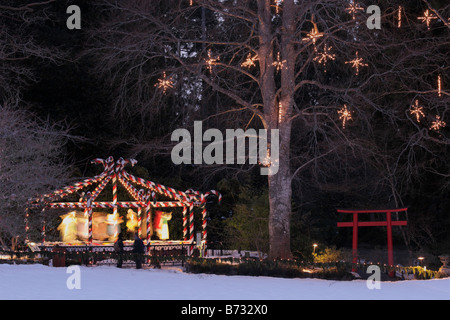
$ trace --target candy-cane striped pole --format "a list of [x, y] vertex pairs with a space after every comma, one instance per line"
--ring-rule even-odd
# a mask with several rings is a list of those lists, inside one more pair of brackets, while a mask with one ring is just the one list
[[149, 205], [146, 209], [147, 218], [146, 221], [147, 227], [146, 236], [147, 244], [149, 247], [151, 240], [151, 218], [152, 212], [150, 207]]
[[[114, 221], [116, 224], [116, 218], [118, 213], [117, 200], [118, 200], [117, 193], [117, 172], [114, 172], [113, 176], [112, 177], [112, 181], [113, 187], [112, 185], [113, 201], [112, 200], [113, 208], [113, 213]], [[118, 225], [114, 224], [114, 239], [117, 239], [118, 234], [117, 233], [117, 226]], [[116, 168], [117, 170], [117, 165]]]
[[[140, 206], [138, 209], [138, 234], [141, 235], [142, 231], [142, 209]], [[138, 193], [138, 199], [139, 201], [143, 201], [144, 199], [144, 190], [142, 189], [140, 189]]]
[[186, 241], [188, 240], [187, 233], [187, 222], [188, 218], [187, 216], [188, 208], [187, 206], [183, 206], [183, 240]]
[[94, 201], [103, 190], [108, 183], [111, 179], [111, 176], [106, 176], [108, 177], [105, 177], [93, 192], [92, 195], [92, 200]]
[[65, 187], [61, 189], [59, 189], [50, 194], [47, 194], [43, 195], [39, 198], [33, 199], [30, 203], [37, 202], [44, 202], [46, 198], [56, 199], [54, 198], [57, 198], [55, 197], [62, 198], [79, 190], [86, 187], [98, 182], [105, 178], [107, 176], [107, 172], [103, 172], [103, 173], [93, 178], [88, 178], [83, 181], [73, 184], [75, 185]]
[[193, 251], [194, 247], [193, 242], [194, 244], [194, 207], [193, 203], [189, 203], [189, 221], [190, 225], [189, 229], [190, 235], [189, 242], [191, 245], [191, 254]]
[[207, 213], [206, 206], [203, 206], [202, 213], [202, 246], [206, 253], [206, 249], [207, 231]]
[[92, 209], [92, 205], [91, 194], [89, 191], [86, 195], [86, 205], [84, 214], [87, 215], [88, 215], [88, 243], [91, 247], [93, 241], [92, 224], [92, 216], [93, 214]]

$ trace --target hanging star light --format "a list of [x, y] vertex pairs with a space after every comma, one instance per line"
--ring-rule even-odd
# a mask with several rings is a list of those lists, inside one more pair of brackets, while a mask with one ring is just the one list
[[357, 50], [356, 53], [356, 58], [352, 60], [345, 62], [345, 64], [352, 64], [352, 67], [356, 69], [356, 75], [359, 75], [359, 68], [364, 66], [368, 66], [368, 64], [362, 63], [363, 59], [359, 57], [359, 54]]
[[430, 128], [430, 130], [439, 131], [441, 127], [442, 128], [446, 126], [446, 122], [442, 121], [439, 115], [436, 115], [436, 120], [432, 122], [432, 124]]
[[424, 16], [416, 18], [423, 21], [422, 22], [422, 23], [426, 23], [428, 30], [430, 30], [430, 26], [431, 20], [436, 19], [438, 18], [431, 13], [430, 13], [428, 9], [424, 12]]
[[356, 18], [356, 15], [358, 11], [364, 11], [364, 7], [363, 9], [358, 3], [356, 3], [352, 0], [351, 0], [349, 6], [350, 7], [347, 7], [345, 11], [352, 15], [353, 20], [357, 19]]
[[335, 54], [331, 54], [330, 51], [333, 47], [332, 46], [328, 47], [325, 43], [323, 51], [319, 53], [316, 49], [317, 56], [312, 60], [316, 61], [323, 66], [325, 67], [324, 72], [326, 72], [326, 65], [329, 59], [330, 60], [335, 60]]
[[423, 111], [423, 107], [421, 106], [419, 106], [419, 102], [416, 98], [415, 103], [415, 105], [411, 105], [410, 110], [410, 114], [416, 117], [416, 120], [419, 124], [421, 120], [421, 117], [425, 117], [425, 115]]
[[211, 74], [212, 72], [212, 66], [216, 64], [217, 64], [218, 61], [220, 61], [220, 59], [219, 57], [215, 58], [212, 57], [212, 52], [210, 48], [208, 51], [208, 57], [205, 62], [206, 62], [207, 67]]
[[338, 109], [338, 114], [340, 114], [340, 115], [339, 119], [342, 120], [343, 129], [345, 129], [346, 125], [346, 123], [350, 120], [352, 120], [352, 116], [351, 111], [348, 110], [347, 105], [343, 104], [345, 105], [339, 110]]
[[324, 33], [319, 31], [317, 24], [317, 23], [314, 22], [314, 15], [312, 15], [311, 20], [310, 20], [313, 25], [313, 28], [310, 33], [307, 34], [307, 38], [303, 39], [303, 41], [312, 41], [314, 45], [316, 41], [319, 38], [323, 37]]
[[242, 67], [251, 68], [256, 66], [255, 62], [258, 60], [258, 56], [257, 55], [253, 57], [251, 53], [249, 53], [246, 60], [241, 64]]
[[284, 63], [286, 63], [286, 60], [284, 60], [282, 61], [280, 56], [280, 52], [278, 52], [277, 55], [277, 60], [271, 64], [275, 67], [276, 67], [277, 72], [281, 71], [284, 66]]
[[168, 89], [174, 88], [174, 83], [172, 79], [172, 77], [167, 77], [166, 73], [164, 71], [163, 76], [161, 79], [158, 79], [158, 83], [154, 85], [160, 89], [162, 89], [164, 94], [166, 93]]

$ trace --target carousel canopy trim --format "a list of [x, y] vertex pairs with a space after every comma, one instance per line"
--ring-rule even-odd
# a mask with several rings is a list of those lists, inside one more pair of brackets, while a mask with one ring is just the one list
[[[135, 176], [125, 171], [125, 167], [128, 163], [133, 167], [138, 161], [134, 159], [126, 159], [120, 158], [115, 162], [113, 156], [106, 159], [95, 159], [90, 162], [103, 165], [104, 170], [101, 174], [59, 189], [51, 193], [42, 195], [29, 201], [30, 208], [43, 205], [52, 208], [84, 208], [88, 205], [93, 207], [102, 208], [136, 208], [149, 206], [156, 207], [164, 207], [187, 206], [191, 203], [197, 206], [203, 206], [206, 202], [206, 198], [211, 195], [215, 195], [220, 203], [222, 197], [221, 194], [214, 190], [204, 193], [190, 189], [184, 192]], [[114, 203], [106, 202], [94, 202], [109, 182], [116, 178], [136, 202], [118, 202], [113, 200]], [[67, 196], [97, 183], [98, 185], [93, 192], [88, 192], [77, 202], [55, 202]], [[169, 198], [169, 201], [159, 202], [156, 201], [156, 193]], [[146, 194], [143, 189], [138, 190], [132, 185], [135, 184], [148, 190]], [[113, 181], [113, 188], [117, 185]]]

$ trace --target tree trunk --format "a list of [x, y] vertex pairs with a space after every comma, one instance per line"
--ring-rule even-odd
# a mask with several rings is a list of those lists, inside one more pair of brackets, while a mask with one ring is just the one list
[[289, 124], [286, 128], [280, 129], [280, 142], [279, 169], [277, 174], [268, 177], [269, 185], [269, 202], [270, 206], [269, 221], [269, 259], [274, 259], [278, 258], [287, 259], [292, 258], [290, 246], [290, 232], [291, 204], [291, 194], [292, 196], [289, 149], [291, 128]]
[[[291, 199], [292, 192], [291, 187], [290, 156], [291, 123], [292, 107], [294, 103], [295, 81], [295, 68], [296, 54], [294, 45], [295, 23], [294, 0], [288, 0], [284, 1], [283, 24], [280, 47], [274, 48], [274, 34], [272, 27], [271, 0], [259, 0], [258, 14], [259, 18], [259, 33], [260, 45], [258, 54], [260, 59], [260, 84], [263, 98], [266, 129], [279, 129], [279, 159], [271, 159], [271, 161], [278, 161], [278, 173], [268, 177], [269, 187], [269, 203], [270, 207], [269, 222], [269, 259], [279, 258], [287, 259], [292, 257], [290, 246], [290, 233]], [[283, 65], [280, 71], [274, 67], [274, 55], [278, 55], [280, 53]], [[275, 78], [277, 72], [281, 72], [281, 88], [277, 89]]]

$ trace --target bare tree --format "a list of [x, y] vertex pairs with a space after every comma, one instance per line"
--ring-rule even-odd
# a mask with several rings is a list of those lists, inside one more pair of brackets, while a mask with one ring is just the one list
[[[217, 108], [209, 108], [203, 117], [236, 113], [236, 126], [246, 127], [250, 125], [280, 132], [279, 172], [268, 177], [270, 210], [269, 223], [270, 245], [269, 258], [290, 258], [290, 221], [292, 210], [292, 181], [300, 179], [305, 170], [311, 170], [314, 182], [318, 183], [342, 170], [351, 171], [349, 158], [367, 160], [376, 157], [382, 143], [377, 135], [387, 128], [398, 135], [400, 143], [387, 153], [395, 153], [392, 161], [410, 168], [417, 166], [404, 160], [405, 153], [414, 152], [418, 140], [425, 151], [429, 143], [448, 145], [444, 125], [432, 127], [439, 119], [443, 119], [448, 108], [449, 93], [437, 87], [438, 76], [446, 79], [446, 48], [449, 43], [448, 30], [442, 22], [436, 22], [436, 34], [432, 35], [416, 16], [421, 12], [416, 6], [411, 14], [407, 2], [401, 7], [384, 6], [381, 18], [383, 25], [381, 29], [368, 29], [366, 7], [354, 1], [279, 1], [265, 0], [221, 1], [205, 0], [183, 1], [124, 1], [100, 0], [99, 7], [108, 17], [95, 32], [93, 48], [89, 51], [101, 58], [97, 70], [106, 76], [117, 86], [117, 97], [113, 112], [122, 117], [139, 115], [143, 117], [154, 116], [161, 110], [163, 93], [173, 91], [179, 115], [191, 114], [200, 107], [208, 87], [220, 97], [216, 101]], [[427, 118], [419, 123], [411, 107], [418, 97], [427, 102]], [[180, 103], [182, 95], [191, 97], [190, 103]], [[403, 29], [398, 25], [403, 18]]]
[[[68, 179], [70, 172], [70, 165], [64, 154], [66, 142], [70, 139], [69, 131], [62, 126], [38, 119], [35, 115], [27, 111], [30, 107], [23, 99], [24, 92], [30, 84], [38, 80], [37, 74], [35, 69], [37, 65], [48, 63], [56, 63], [65, 58], [64, 52], [39, 42], [37, 29], [52, 18], [51, 11], [48, 6], [57, 0], [37, 1], [33, 2], [5, 0], [0, 4], [0, 201], [2, 208], [0, 216], [0, 241], [5, 245], [11, 237], [24, 239], [25, 227], [25, 209], [28, 199], [55, 188]], [[29, 221], [31, 230], [36, 231], [37, 225], [41, 225], [41, 217], [30, 217]]]
[[34, 70], [33, 62], [50, 62], [54, 63], [63, 59], [65, 55], [61, 50], [43, 45], [36, 40], [36, 33], [39, 26], [52, 18], [51, 12], [48, 10], [48, 6], [57, 0], [29, 2], [30, 1], [19, 1], [5, 0], [0, 6], [0, 97], [7, 100], [13, 97], [13, 100], [20, 96], [22, 89], [28, 84], [37, 80]]
[[[24, 240], [25, 228], [25, 209], [29, 199], [59, 187], [63, 182], [67, 181], [71, 172], [63, 153], [65, 145], [69, 137], [68, 132], [56, 126], [44, 121], [40, 121], [31, 114], [22, 110], [14, 103], [0, 105], [0, 198], [2, 206], [2, 212], [0, 216], [0, 236], [8, 239], [14, 236], [21, 236]], [[37, 226], [41, 227], [42, 217], [29, 217], [33, 232]]]

